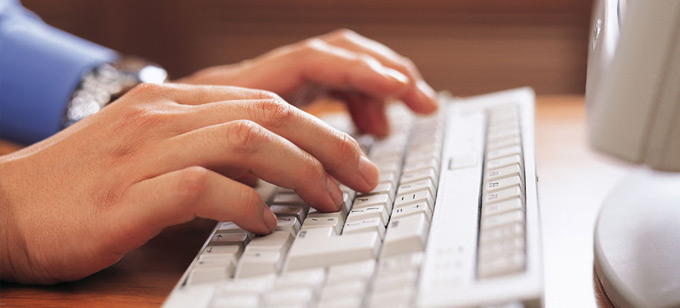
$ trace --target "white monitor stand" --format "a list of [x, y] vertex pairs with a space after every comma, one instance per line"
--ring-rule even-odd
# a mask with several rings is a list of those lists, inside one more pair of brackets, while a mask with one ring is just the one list
[[680, 307], [680, 174], [647, 170], [643, 170], [632, 175], [617, 187], [605, 202], [600, 212], [595, 231], [595, 270], [605, 292], [614, 305], [619, 308], [632, 307]]

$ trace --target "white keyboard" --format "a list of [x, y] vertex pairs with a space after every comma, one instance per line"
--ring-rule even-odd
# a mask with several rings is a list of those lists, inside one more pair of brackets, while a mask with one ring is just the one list
[[230, 222], [220, 222], [164, 304], [165, 307], [419, 307], [542, 306], [543, 293], [534, 145], [534, 93], [529, 87], [464, 99], [455, 99], [442, 95], [439, 114], [418, 118], [400, 107], [391, 108], [392, 135], [378, 142], [365, 137], [357, 139], [380, 171], [380, 183], [370, 194], [358, 194], [343, 185], [345, 203], [341, 210], [333, 213], [321, 213], [311, 208], [292, 190], [279, 188], [268, 203], [278, 218], [277, 230], [266, 236], [255, 236]]

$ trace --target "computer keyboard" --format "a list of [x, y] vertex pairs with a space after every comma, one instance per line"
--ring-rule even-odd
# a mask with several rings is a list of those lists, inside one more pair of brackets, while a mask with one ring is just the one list
[[534, 146], [534, 93], [528, 87], [463, 99], [455, 99], [442, 94], [440, 112], [430, 116], [414, 116], [403, 108], [391, 107], [389, 111], [392, 127], [392, 135], [382, 140], [358, 136], [362, 148], [380, 170], [379, 185], [370, 194], [357, 193], [345, 186], [341, 186], [345, 202], [339, 212], [321, 213], [308, 206], [293, 190], [279, 188], [267, 203], [278, 218], [277, 230], [266, 236], [255, 236], [231, 222], [220, 222], [164, 304], [168, 307], [469, 307], [510, 305], [541, 306], [543, 294]]

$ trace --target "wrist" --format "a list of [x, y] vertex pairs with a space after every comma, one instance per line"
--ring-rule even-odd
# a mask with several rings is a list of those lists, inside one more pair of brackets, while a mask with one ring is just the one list
[[0, 183], [0, 222], [2, 226], [0, 229], [0, 260], [0, 280], [4, 281], [15, 282], [17, 273], [18, 264], [16, 259], [16, 255], [11, 252], [17, 252], [16, 248], [16, 243], [20, 236], [17, 231], [15, 219], [14, 207], [11, 196], [12, 189], [8, 187], [8, 178], [12, 178], [12, 174], [7, 165], [9, 161], [8, 155], [0, 156]]
[[105, 63], [94, 68], [84, 75], [73, 94], [68, 105], [62, 121], [63, 126], [67, 127], [78, 121], [95, 113], [124, 94], [133, 87], [141, 83], [161, 83], [165, 81], [167, 77], [167, 72], [159, 66], [144, 60], [132, 57], [120, 58], [116, 63]]

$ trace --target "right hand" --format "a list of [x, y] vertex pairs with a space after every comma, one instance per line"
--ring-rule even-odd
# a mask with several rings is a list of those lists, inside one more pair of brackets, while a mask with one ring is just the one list
[[80, 279], [117, 262], [125, 253], [142, 245], [166, 227], [200, 217], [234, 222], [245, 229], [260, 234], [267, 234], [276, 227], [276, 217], [252, 188], [235, 180], [249, 173], [277, 185], [293, 189], [310, 205], [322, 211], [338, 210], [342, 201], [342, 194], [335, 179], [358, 191], [368, 192], [378, 183], [378, 169], [361, 152], [355, 140], [292, 106], [273, 93], [236, 87], [167, 84], [139, 86], [100, 112], [75, 124], [47, 140], [0, 158], [0, 198], [2, 222], [2, 279], [24, 283], [49, 283]]

